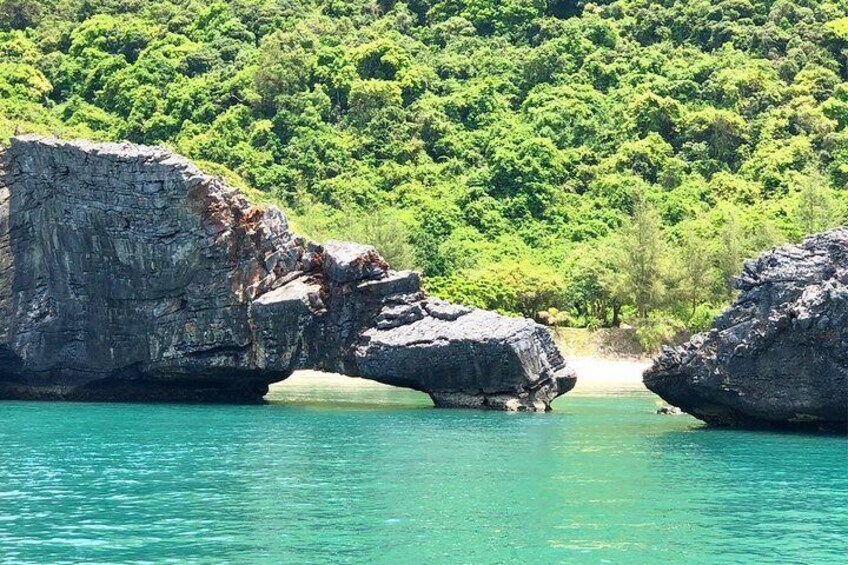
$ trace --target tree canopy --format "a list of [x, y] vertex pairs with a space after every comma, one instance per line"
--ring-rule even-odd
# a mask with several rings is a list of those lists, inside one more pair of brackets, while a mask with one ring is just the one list
[[430, 290], [451, 299], [498, 310], [579, 325], [604, 325], [662, 319], [697, 327], [732, 296], [732, 279], [744, 258], [764, 248], [845, 222], [848, 179], [848, 0], [407, 0], [233, 0], [213, 3], [197, 0], [0, 0], [0, 139], [25, 131], [166, 145], [190, 157], [230, 169], [266, 200], [279, 203], [310, 236], [356, 237], [372, 241], [401, 266], [421, 269]]

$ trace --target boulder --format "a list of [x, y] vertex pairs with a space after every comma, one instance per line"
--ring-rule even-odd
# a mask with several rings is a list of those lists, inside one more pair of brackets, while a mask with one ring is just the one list
[[711, 424], [727, 426], [778, 427], [845, 430], [848, 417], [848, 244], [848, 229], [841, 228], [809, 237], [799, 245], [788, 245], [774, 249], [747, 263], [736, 284], [741, 293], [735, 303], [716, 319], [708, 332], [697, 335], [681, 347], [667, 348], [644, 375], [645, 385], [671, 404]]
[[438, 406], [479, 407], [514, 410], [549, 410], [552, 399], [574, 387], [575, 376], [562, 359], [546, 329], [532, 322], [450, 304], [425, 296], [417, 272], [393, 272], [372, 246], [342, 242], [314, 243], [292, 233], [279, 209], [253, 207], [235, 190], [163, 148], [85, 142], [26, 136], [14, 139], [0, 158], [0, 399], [260, 401], [271, 383], [283, 380], [296, 370], [306, 368], [343, 373], [428, 392]]

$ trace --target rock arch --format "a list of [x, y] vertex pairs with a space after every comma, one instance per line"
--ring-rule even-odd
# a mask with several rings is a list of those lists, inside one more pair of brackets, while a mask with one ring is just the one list
[[393, 272], [372, 247], [342, 241], [318, 245], [292, 233], [279, 209], [251, 207], [240, 193], [165, 149], [127, 144], [100, 144], [27, 136], [14, 139], [1, 156], [0, 199], [0, 398], [91, 400], [176, 400], [253, 402], [262, 399], [270, 383], [285, 379], [296, 369], [310, 368], [342, 373], [427, 392], [438, 406], [540, 411], [549, 409], [551, 400], [574, 387], [575, 380], [545, 328], [533, 322], [450, 304], [425, 296], [416, 272]]

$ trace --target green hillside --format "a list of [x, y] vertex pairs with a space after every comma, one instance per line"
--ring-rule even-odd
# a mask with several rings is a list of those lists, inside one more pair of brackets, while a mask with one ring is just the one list
[[395, 266], [422, 269], [430, 290], [449, 299], [512, 313], [543, 317], [549, 322], [577, 326], [638, 325], [644, 342], [657, 343], [685, 326], [698, 329], [733, 295], [731, 281], [744, 259], [762, 249], [846, 222], [848, 175], [848, 0], [626, 0], [589, 2], [558, 0], [380, 0], [236, 0], [214, 3], [197, 0], [0, 0], [0, 138], [27, 131], [170, 146], [187, 156], [226, 167], [291, 213], [299, 229], [316, 238], [343, 237], [374, 243]]

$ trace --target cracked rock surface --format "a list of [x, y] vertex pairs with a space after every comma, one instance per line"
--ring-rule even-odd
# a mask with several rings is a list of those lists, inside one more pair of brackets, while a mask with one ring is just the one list
[[236, 191], [165, 149], [127, 144], [97, 144], [27, 136], [16, 138], [0, 156], [0, 399], [151, 400], [259, 402], [271, 383], [286, 379], [294, 370], [308, 368], [342, 373], [427, 392], [438, 406], [544, 411], [553, 399], [574, 387], [575, 380], [545, 328], [533, 322], [454, 305], [424, 295], [417, 272], [393, 272], [372, 247], [340, 241], [319, 245], [291, 233], [283, 214], [274, 207], [254, 208]]
[[840, 228], [807, 238], [803, 243], [776, 248], [747, 263], [736, 285], [742, 291], [737, 301], [716, 320], [709, 331], [695, 336], [682, 347], [666, 349], [644, 376], [645, 385], [670, 403], [709, 423], [720, 425], [760, 427], [786, 427], [845, 430], [848, 417], [848, 256], [848, 229]]

